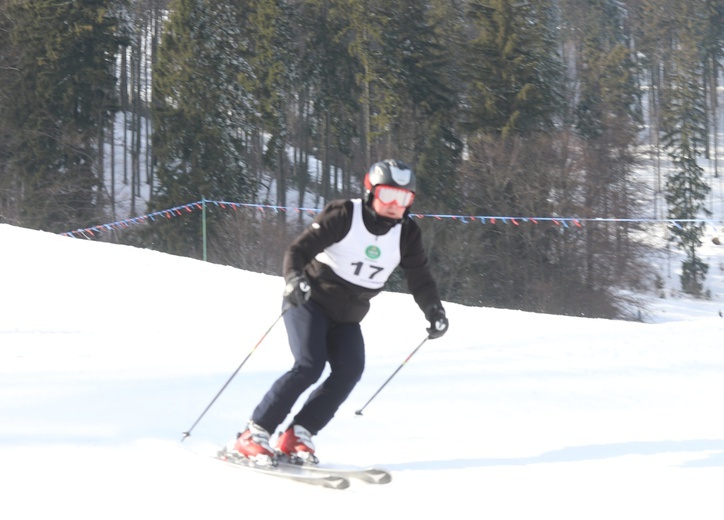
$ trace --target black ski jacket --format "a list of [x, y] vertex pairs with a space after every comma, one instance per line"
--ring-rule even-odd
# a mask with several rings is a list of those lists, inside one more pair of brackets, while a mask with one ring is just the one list
[[[368, 289], [348, 282], [335, 274], [331, 268], [315, 259], [316, 255], [331, 245], [342, 240], [351, 229], [353, 206], [352, 200], [337, 200], [329, 203], [315, 219], [314, 223], [306, 228], [289, 246], [284, 254], [283, 271], [286, 282], [303, 272], [311, 284], [311, 299], [321, 305], [333, 321], [345, 323], [362, 321], [370, 307], [370, 299], [378, 294], [382, 289]], [[406, 216], [402, 221], [400, 244], [400, 266], [404, 271], [409, 291], [424, 314], [435, 305], [442, 307], [436, 282], [430, 272], [427, 255], [423, 246], [421, 231], [416, 222]], [[383, 235], [388, 232], [391, 226], [390, 220], [379, 217], [363, 202], [363, 219], [367, 230], [376, 235]]]

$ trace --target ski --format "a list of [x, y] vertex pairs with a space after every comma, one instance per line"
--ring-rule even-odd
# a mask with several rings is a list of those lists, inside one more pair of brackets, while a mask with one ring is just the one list
[[294, 465], [282, 465], [266, 466], [256, 465], [243, 458], [227, 455], [223, 449], [217, 454], [216, 459], [227, 463], [235, 467], [253, 471], [261, 474], [285, 479], [298, 482], [328, 488], [341, 490], [350, 487], [350, 481], [342, 475], [330, 474], [323, 472], [316, 473], [303, 471], [305, 469]]
[[392, 478], [391, 473], [383, 469], [372, 467], [365, 468], [349, 467], [337, 467], [325, 465], [311, 464], [298, 464], [290, 461], [280, 460], [277, 467], [283, 468], [298, 469], [303, 471], [311, 475], [320, 475], [324, 474], [349, 479], [357, 479], [372, 484], [386, 484], [391, 482]]

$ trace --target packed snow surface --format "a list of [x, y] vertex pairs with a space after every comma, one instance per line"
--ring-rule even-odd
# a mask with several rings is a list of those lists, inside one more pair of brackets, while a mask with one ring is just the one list
[[[260, 342], [281, 311], [282, 279], [135, 248], [69, 238], [0, 224], [0, 494], [0, 518], [10, 520], [52, 518], [95, 519], [370, 518], [377, 518], [590, 519], [724, 519], [724, 321], [719, 293], [708, 302], [675, 298], [650, 301], [647, 323], [576, 318], [446, 304], [451, 328], [445, 337], [425, 343], [359, 417], [356, 412], [424, 338], [427, 324], [410, 295], [382, 293], [363, 324], [367, 347], [366, 374], [330, 425], [315, 438], [320, 459], [327, 463], [382, 466], [393, 472], [393, 483], [380, 487], [357, 482], [344, 491], [322, 489], [254, 474], [213, 460], [209, 455], [236, 435], [269, 385], [292, 364], [282, 321]], [[249, 353], [248, 361], [183, 443], [182, 437]], [[713, 252], [712, 272], [719, 272], [724, 248]]]

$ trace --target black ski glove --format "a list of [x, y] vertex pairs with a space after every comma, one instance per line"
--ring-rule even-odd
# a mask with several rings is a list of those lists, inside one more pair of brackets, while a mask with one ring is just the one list
[[430, 327], [425, 330], [427, 330], [429, 339], [435, 339], [444, 335], [447, 331], [449, 324], [449, 322], [445, 315], [445, 311], [439, 302], [428, 307], [425, 314], [426, 319], [430, 322]]
[[311, 297], [311, 287], [306, 277], [300, 273], [290, 278], [286, 284], [283, 296], [292, 306], [298, 306], [303, 304]]

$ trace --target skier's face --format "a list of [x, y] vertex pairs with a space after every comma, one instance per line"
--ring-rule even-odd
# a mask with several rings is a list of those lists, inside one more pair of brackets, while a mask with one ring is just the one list
[[372, 201], [372, 208], [377, 215], [388, 218], [397, 220], [402, 219], [407, 208], [399, 206], [395, 204], [386, 204], [382, 203], [379, 199], [375, 197]]
[[401, 188], [385, 185], [379, 185], [374, 188], [373, 194], [372, 209], [379, 215], [387, 218], [399, 220], [403, 217], [406, 209], [413, 203], [415, 196], [414, 192]]
[[374, 195], [376, 199], [379, 199], [382, 204], [389, 205], [395, 205], [406, 208], [411, 206], [414, 200], [415, 196], [414, 192], [406, 189], [385, 185], [379, 185], [374, 188]]

